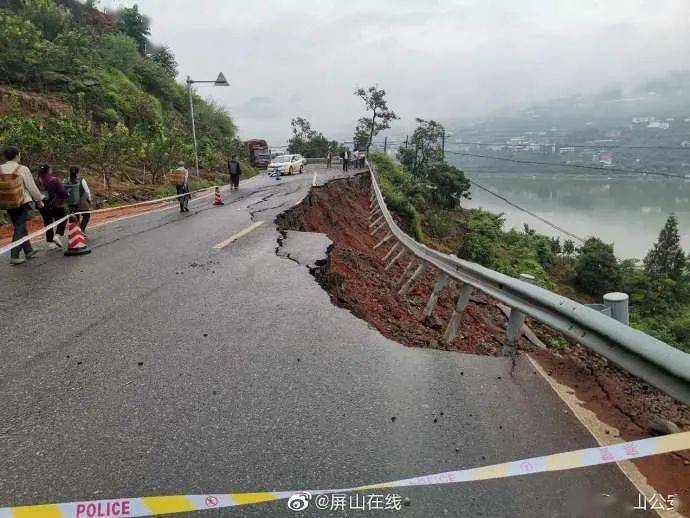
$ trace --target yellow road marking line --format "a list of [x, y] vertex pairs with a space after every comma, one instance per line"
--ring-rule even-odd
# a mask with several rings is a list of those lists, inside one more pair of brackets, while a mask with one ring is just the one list
[[236, 234], [225, 240], [220, 242], [212, 247], [214, 249], [220, 250], [224, 248], [236, 240], [252, 231], [262, 225], [265, 221], [257, 221], [248, 227], [242, 230]]

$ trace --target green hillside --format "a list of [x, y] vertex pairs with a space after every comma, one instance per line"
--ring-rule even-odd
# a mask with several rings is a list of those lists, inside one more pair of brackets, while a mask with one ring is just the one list
[[[44, 161], [63, 169], [69, 164], [79, 164], [102, 177], [109, 187], [124, 178], [139, 183], [157, 183], [166, 171], [180, 160], [193, 164], [188, 95], [185, 85], [176, 82], [177, 65], [170, 48], [154, 46], [149, 39], [150, 33], [148, 20], [135, 7], [107, 15], [93, 7], [94, 2], [81, 3], [74, 0], [0, 0], [0, 112], [0, 145], [15, 144], [21, 148], [26, 162], [32, 167]], [[230, 153], [239, 153], [242, 149], [233, 121], [224, 109], [195, 96], [195, 111], [199, 141], [200, 162], [206, 171], [220, 170]]]

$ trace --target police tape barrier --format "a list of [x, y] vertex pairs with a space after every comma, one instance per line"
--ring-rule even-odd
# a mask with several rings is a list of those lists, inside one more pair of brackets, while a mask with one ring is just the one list
[[64, 217], [16, 241], [10, 243], [0, 248], [0, 255], [7, 253], [13, 248], [22, 244], [30, 240], [38, 238], [48, 230], [55, 228], [63, 222], [68, 220], [72, 216], [76, 216], [84, 214], [91, 214], [104, 213], [141, 206], [158, 204], [174, 200], [181, 197], [199, 193], [205, 191], [209, 191], [204, 195], [196, 199], [202, 199], [210, 195], [215, 186], [192, 191], [185, 193], [139, 202], [132, 204], [118, 206], [101, 209], [82, 211], [71, 213]]
[[486, 480], [573, 469], [622, 461], [690, 449], [690, 431], [650, 438], [607, 446], [591, 448], [469, 469], [434, 474], [389, 482], [343, 489], [215, 494], [160, 496], [84, 501], [65, 503], [0, 508], [0, 518], [101, 518], [140, 517], [225, 508], [289, 499], [288, 506], [297, 511], [304, 509], [312, 496], [324, 494], [336, 494], [376, 489], [439, 485]]

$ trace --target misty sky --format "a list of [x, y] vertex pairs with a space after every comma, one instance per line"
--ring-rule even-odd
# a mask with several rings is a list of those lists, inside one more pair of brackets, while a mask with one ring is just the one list
[[357, 118], [364, 115], [362, 102], [352, 95], [356, 87], [378, 84], [388, 90], [389, 104], [401, 118], [390, 132], [399, 135], [414, 125], [414, 117], [443, 119], [490, 114], [507, 107], [517, 107], [549, 98], [639, 82], [677, 69], [690, 69], [690, 2], [686, 0], [493, 0], [348, 0], [275, 1], [195, 0], [102, 0], [101, 7], [112, 8], [136, 3], [152, 21], [152, 41], [169, 45], [179, 61], [180, 78], [213, 79], [223, 70], [232, 86], [227, 89], [200, 84], [198, 93], [224, 104], [239, 126], [241, 138], [266, 137], [273, 145], [284, 143], [290, 134], [290, 119], [301, 114], [312, 122], [312, 126], [333, 138], [350, 139]]

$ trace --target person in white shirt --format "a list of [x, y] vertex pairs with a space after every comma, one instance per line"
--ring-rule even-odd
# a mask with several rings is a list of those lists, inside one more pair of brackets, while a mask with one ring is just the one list
[[178, 199], [180, 206], [180, 212], [189, 212], [188, 205], [189, 199], [190, 199], [188, 182], [189, 178], [189, 171], [185, 167], [184, 161], [179, 161], [177, 171], [181, 171], [184, 172], [184, 181], [183, 185], [176, 185], [176, 190], [178, 195], [185, 194], [184, 196], [180, 196]]
[[350, 153], [349, 149], [345, 148], [345, 149], [342, 153], [342, 161], [343, 159], [342, 170], [344, 171], [348, 171], [348, 169], [350, 158]]
[[[36, 203], [37, 208], [43, 208], [42, 196], [28, 167], [20, 165], [21, 159], [21, 155], [18, 149], [12, 145], [4, 149], [4, 155], [6, 162], [0, 166], [0, 174], [10, 174], [17, 173], [21, 174], [23, 185], [23, 197], [22, 204], [17, 208], [6, 210], [13, 225], [13, 234], [12, 241], [18, 241], [28, 235], [27, 225], [27, 221], [31, 208], [32, 201]], [[26, 242], [11, 249], [10, 256], [11, 254], [10, 263], [13, 265], [23, 264], [27, 259], [33, 258], [37, 253], [32, 247], [30, 240]], [[24, 257], [20, 257], [20, 252], [24, 250]]]

